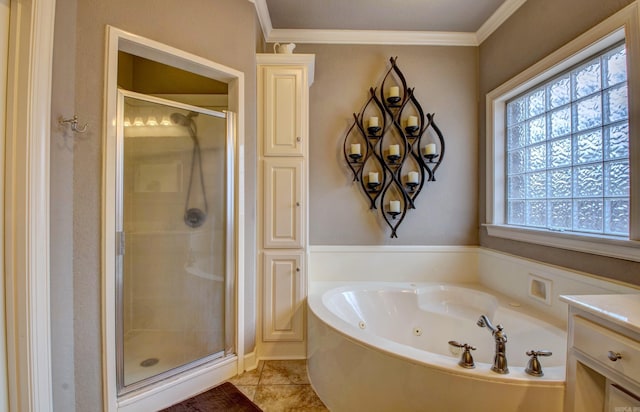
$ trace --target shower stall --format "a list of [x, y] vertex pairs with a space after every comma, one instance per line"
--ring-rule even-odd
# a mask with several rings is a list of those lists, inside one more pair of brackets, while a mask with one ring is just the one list
[[117, 114], [116, 241], [116, 369], [118, 393], [125, 394], [203, 364], [225, 359], [235, 353], [234, 300], [233, 178], [234, 174], [233, 114], [119, 89]]

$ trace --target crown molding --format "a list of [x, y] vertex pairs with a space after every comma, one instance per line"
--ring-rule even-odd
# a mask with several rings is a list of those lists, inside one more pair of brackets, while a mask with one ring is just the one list
[[451, 32], [393, 31], [365, 30], [326, 30], [294, 29], [273, 29], [265, 41], [270, 42], [285, 42], [331, 44], [357, 44], [380, 45], [435, 45], [458, 46], [477, 46], [477, 39], [475, 33]]
[[366, 30], [327, 30], [305, 29], [273, 29], [266, 0], [248, 0], [254, 3], [265, 41], [269, 43], [280, 42], [312, 43], [319, 44], [355, 44], [378, 45], [428, 45], [451, 46], [478, 46], [485, 40], [519, 8], [524, 4], [527, 0], [506, 0], [476, 32], [443, 32], [421, 31], [388, 31]]
[[496, 30], [517, 10], [527, 1], [525, 0], [506, 0], [489, 18], [478, 30], [476, 33], [478, 46], [485, 40]]
[[268, 41], [270, 34], [273, 29], [267, 4], [266, 5], [266, 0], [248, 0], [253, 3], [254, 3], [259, 21], [260, 23], [265, 41]]

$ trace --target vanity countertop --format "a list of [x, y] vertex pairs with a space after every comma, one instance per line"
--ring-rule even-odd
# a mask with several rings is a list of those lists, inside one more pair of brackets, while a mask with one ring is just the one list
[[640, 334], [640, 294], [607, 294], [605, 295], [566, 295], [560, 296], [560, 300], [580, 309], [588, 312]]

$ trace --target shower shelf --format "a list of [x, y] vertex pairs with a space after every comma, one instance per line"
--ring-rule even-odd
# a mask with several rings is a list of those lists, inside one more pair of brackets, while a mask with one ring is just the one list
[[[369, 90], [370, 96], [360, 113], [353, 113], [354, 120], [346, 134], [343, 145], [344, 158], [353, 175], [353, 182], [360, 182], [360, 187], [370, 203], [370, 209], [379, 209], [381, 215], [391, 230], [391, 238], [397, 238], [397, 229], [404, 219], [409, 209], [415, 209], [415, 200], [421, 192], [426, 182], [436, 182], [435, 174], [445, 156], [445, 143], [443, 135], [434, 120], [434, 112], [425, 114], [414, 93], [415, 88], [408, 88], [405, 77], [397, 65], [397, 58], [390, 57], [391, 66], [382, 80], [379, 91], [372, 86]], [[393, 96], [384, 96], [393, 87], [395, 92]], [[376, 123], [372, 125], [368, 124], [375, 117]], [[379, 180], [371, 182], [367, 180], [372, 177]], [[412, 124], [402, 124], [411, 119]], [[378, 117], [382, 119], [381, 125], [378, 121]]]

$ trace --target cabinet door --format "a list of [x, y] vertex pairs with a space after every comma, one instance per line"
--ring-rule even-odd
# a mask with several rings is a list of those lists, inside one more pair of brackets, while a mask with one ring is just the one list
[[304, 70], [302, 67], [286, 68], [275, 66], [264, 66], [263, 88], [264, 94], [262, 101], [264, 117], [263, 127], [264, 135], [264, 156], [303, 156], [306, 143], [306, 118], [303, 118], [303, 114], [307, 107], [303, 79]]
[[304, 289], [304, 264], [303, 253], [284, 254], [265, 252], [264, 256], [263, 297], [263, 341], [302, 341], [304, 337], [304, 307], [303, 303]]
[[302, 204], [303, 158], [271, 158], [264, 160], [264, 169], [263, 173], [264, 181], [264, 248], [303, 248], [304, 223], [302, 219]]

